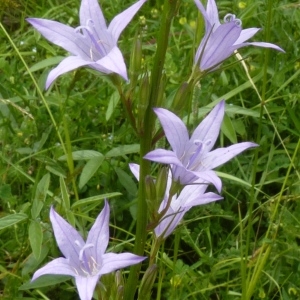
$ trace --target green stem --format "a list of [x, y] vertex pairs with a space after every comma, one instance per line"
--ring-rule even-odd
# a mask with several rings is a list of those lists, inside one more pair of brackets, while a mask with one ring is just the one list
[[[164, 6], [163, 13], [157, 40], [157, 49], [154, 60], [153, 67], [151, 74], [150, 91], [148, 106], [145, 113], [144, 126], [141, 136], [140, 159], [140, 174], [138, 198], [137, 217], [135, 247], [134, 252], [139, 255], [143, 256], [147, 233], [146, 229], [147, 223], [147, 207], [145, 193], [146, 189], [145, 182], [145, 177], [150, 174], [150, 162], [143, 159], [143, 158], [151, 149], [153, 129], [155, 122], [155, 117], [152, 110], [156, 105], [159, 91], [159, 87], [162, 77], [162, 73], [168, 44], [169, 36], [172, 20], [175, 15], [179, 0], [164, 0]], [[125, 299], [127, 300], [134, 299], [136, 289], [141, 265], [132, 266], [129, 276], [125, 291]]]

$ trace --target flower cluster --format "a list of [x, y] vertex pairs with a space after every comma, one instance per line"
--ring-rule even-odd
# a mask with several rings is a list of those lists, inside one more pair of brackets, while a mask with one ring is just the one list
[[[164, 187], [164, 194], [156, 208], [154, 224], [154, 233], [157, 240], [162, 241], [171, 234], [187, 212], [194, 206], [206, 204], [223, 199], [219, 194], [207, 191], [207, 187], [212, 184], [220, 194], [223, 184], [214, 169], [230, 160], [242, 152], [258, 145], [251, 142], [238, 143], [225, 148], [220, 148], [212, 150], [218, 138], [225, 111], [225, 101], [220, 101], [196, 128], [191, 137], [186, 126], [180, 118], [169, 110], [162, 108], [154, 108], [154, 112], [159, 120], [172, 150], [156, 149], [147, 153], [143, 158], [154, 162], [169, 165], [169, 170]], [[80, 25], [76, 28], [51, 20], [28, 18], [27, 21], [47, 39], [51, 42], [67, 50], [72, 55], [62, 60], [58, 66], [49, 72], [46, 82], [46, 90], [62, 74], [76, 69], [85, 66], [105, 74], [115, 73], [127, 81], [129, 80], [123, 55], [117, 44], [120, 35], [138, 11], [147, 0], [139, 0], [124, 11], [112, 19], [108, 27], [97, 0], [82, 0], [80, 10]], [[146, 258], [129, 253], [115, 254], [106, 252], [109, 240], [109, 206], [106, 200], [105, 205], [89, 232], [86, 240], [51, 207], [50, 212], [50, 219], [58, 246], [64, 257], [57, 258], [42, 267], [34, 273], [32, 281], [45, 274], [56, 274], [73, 276], [75, 280], [80, 299], [85, 300], [92, 299], [94, 290], [101, 276], [119, 269], [142, 262]], [[205, 34], [196, 52], [194, 59], [194, 68], [199, 69], [201, 74], [207, 73], [216, 69], [238, 49], [250, 45], [271, 48], [280, 51], [284, 51], [279, 47], [273, 44], [262, 42], [245, 42], [258, 32], [259, 28], [242, 29], [242, 22], [232, 14], [226, 14], [223, 24], [220, 22], [215, 0], [208, 0], [206, 10], [200, 0], [193, 0], [205, 20]], [[131, 163], [130, 168], [135, 177], [139, 180], [139, 166]]]

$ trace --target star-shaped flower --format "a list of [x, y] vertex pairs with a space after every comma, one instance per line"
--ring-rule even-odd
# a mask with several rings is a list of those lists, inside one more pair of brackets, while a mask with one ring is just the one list
[[[157, 238], [164, 239], [168, 237], [174, 230], [180, 222], [184, 216], [186, 212], [195, 206], [207, 204], [224, 198], [219, 195], [211, 192], [205, 193], [208, 185], [190, 185], [184, 187], [178, 195], [177, 194], [172, 197], [170, 204], [166, 212], [159, 222], [157, 226], [155, 227], [154, 232]], [[158, 213], [162, 212], [168, 204], [169, 195], [172, 182], [172, 175], [170, 171], [168, 175], [166, 190], [164, 197], [161, 203], [159, 208]], [[138, 181], [139, 179], [139, 165], [131, 163], [129, 165], [132, 172]]]
[[269, 48], [284, 52], [284, 50], [274, 44], [263, 42], [245, 42], [255, 35], [261, 28], [250, 28], [242, 30], [242, 24], [241, 20], [237, 19], [235, 15], [231, 14], [227, 14], [224, 18], [224, 22], [222, 25], [219, 20], [218, 10], [216, 5], [215, 0], [208, 0], [206, 11], [200, 0], [193, 0], [204, 17], [205, 23], [205, 34], [197, 50], [194, 60], [194, 64], [199, 66], [201, 71], [210, 71], [216, 69], [222, 62], [233, 54], [235, 50], [250, 45]]
[[163, 108], [155, 108], [154, 111], [158, 117], [173, 151], [162, 149], [157, 149], [146, 154], [144, 158], [159, 163], [170, 164], [174, 181], [177, 181], [184, 185], [196, 183], [213, 183], [220, 193], [222, 184], [220, 179], [212, 169], [218, 167], [234, 157], [246, 149], [257, 146], [257, 144], [250, 142], [239, 143], [225, 148], [219, 148], [211, 151], [218, 137], [225, 110], [225, 102], [221, 100], [198, 126], [194, 131], [190, 138], [185, 124], [173, 113]]
[[46, 39], [70, 52], [73, 55], [66, 58], [54, 69], [49, 74], [46, 83], [46, 90], [56, 78], [62, 74], [83, 66], [87, 66], [103, 73], [109, 74], [116, 73], [128, 81], [126, 66], [121, 52], [117, 46], [118, 39], [121, 33], [131, 20], [140, 8], [147, 0], [140, 0], [118, 15], [114, 17], [109, 26], [107, 27], [104, 17], [97, 0], [82, 0], [80, 10], [80, 26], [75, 29], [71, 27], [55, 21], [35, 18], [28, 18], [27, 21], [41, 33]]
[[50, 218], [57, 243], [59, 248], [64, 256], [53, 260], [35, 272], [33, 276], [32, 281], [43, 275], [48, 274], [70, 275], [74, 277], [79, 295], [81, 300], [88, 300], [92, 299], [93, 292], [99, 278], [103, 275], [128, 266], [139, 263], [146, 258], [129, 253], [116, 254], [114, 253], [105, 253], [109, 239], [109, 216], [110, 212], [108, 203], [105, 200], [105, 206], [97, 218], [88, 235], [86, 243], [82, 237], [74, 228], [55, 212], [51, 206], [50, 214]]

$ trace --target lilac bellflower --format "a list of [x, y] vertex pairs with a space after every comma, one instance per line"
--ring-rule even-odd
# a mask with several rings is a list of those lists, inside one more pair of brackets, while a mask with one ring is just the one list
[[98, 280], [103, 275], [125, 267], [139, 263], [146, 258], [129, 253], [116, 254], [114, 253], [105, 253], [109, 240], [109, 215], [110, 213], [108, 204], [106, 200], [103, 209], [97, 218], [88, 235], [86, 243], [82, 237], [74, 228], [55, 212], [51, 206], [50, 214], [50, 218], [57, 243], [59, 248], [64, 256], [53, 260], [35, 272], [33, 276], [32, 281], [43, 275], [50, 274], [68, 275], [74, 277], [79, 295], [81, 300], [88, 300], [92, 299], [93, 293]]
[[[224, 198], [212, 192], [205, 193], [208, 185], [190, 185], [184, 187], [181, 191], [179, 195], [174, 195], [171, 200], [170, 206], [154, 230], [155, 235], [157, 238], [164, 239], [168, 237], [172, 233], [184, 216], [186, 212], [190, 209], [195, 206], [207, 204]], [[164, 210], [167, 204], [168, 204], [169, 194], [172, 182], [172, 175], [169, 171], [168, 177], [165, 195], [160, 205], [158, 212], [159, 213]], [[135, 164], [129, 164], [130, 168], [137, 180], [139, 180], [139, 165]]]
[[219, 20], [218, 10], [216, 5], [215, 0], [208, 0], [206, 10], [200, 0], [193, 0], [204, 17], [205, 23], [205, 34], [196, 53], [194, 60], [194, 64], [199, 66], [201, 71], [210, 71], [216, 69], [222, 62], [233, 54], [235, 50], [250, 45], [269, 48], [284, 52], [284, 50], [274, 44], [263, 42], [245, 42], [255, 35], [261, 28], [250, 28], [242, 30], [242, 24], [241, 20], [237, 19], [235, 15], [231, 14], [227, 14], [224, 18], [224, 22], [222, 25]]
[[140, 0], [118, 15], [114, 17], [109, 26], [107, 27], [104, 17], [97, 0], [82, 0], [80, 10], [80, 26], [75, 29], [71, 27], [55, 21], [35, 18], [29, 18], [26, 20], [46, 38], [46, 39], [70, 52], [73, 55], [66, 58], [55, 68], [49, 74], [46, 83], [46, 90], [50, 85], [60, 75], [83, 66], [87, 66], [105, 74], [116, 73], [128, 81], [126, 66], [122, 54], [117, 45], [118, 39], [121, 33], [131, 20], [140, 8], [147, 0]]
[[207, 183], [213, 183], [220, 193], [222, 184], [220, 179], [212, 169], [218, 167], [234, 157], [246, 149], [257, 146], [257, 144], [250, 142], [239, 143], [225, 148], [219, 148], [211, 151], [218, 137], [225, 110], [225, 102], [221, 100], [197, 127], [190, 138], [185, 124], [173, 113], [163, 108], [155, 108], [154, 110], [160, 121], [165, 133], [167, 139], [173, 150], [157, 149], [150, 152], [143, 158], [160, 163], [170, 164], [173, 177], [173, 180], [178, 182], [183, 185]]

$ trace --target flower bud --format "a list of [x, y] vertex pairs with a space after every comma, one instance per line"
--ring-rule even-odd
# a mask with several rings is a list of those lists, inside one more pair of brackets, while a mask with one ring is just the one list
[[156, 183], [156, 205], [157, 205], [156, 210], [157, 211], [165, 195], [167, 185], [168, 173], [168, 168], [163, 166], [164, 167], [161, 167], [158, 173]]
[[189, 83], [185, 82], [183, 82], [177, 91], [174, 97], [172, 107], [173, 107], [175, 112], [180, 112], [184, 107], [187, 103], [188, 95], [190, 89], [189, 88]]
[[138, 128], [143, 128], [143, 125], [145, 112], [148, 106], [148, 102], [149, 96], [150, 86], [148, 74], [146, 73], [142, 79], [141, 80], [140, 88], [139, 89], [140, 93], [139, 93], [138, 111]]
[[141, 72], [142, 52], [142, 43], [139, 37], [136, 36], [133, 47], [131, 55], [130, 65], [129, 72], [130, 76], [130, 80], [131, 88], [134, 88], [136, 85], [138, 77]]
[[146, 176], [145, 180], [146, 190], [146, 200], [150, 216], [150, 220], [152, 221], [154, 220], [156, 215], [157, 215], [156, 200], [157, 198], [156, 193], [156, 189], [154, 181], [152, 177], [150, 176]]
[[157, 272], [157, 265], [155, 264], [150, 266], [149, 266], [144, 275], [141, 282], [139, 289], [138, 299], [141, 300], [149, 300], [151, 295], [151, 291], [156, 278]]

